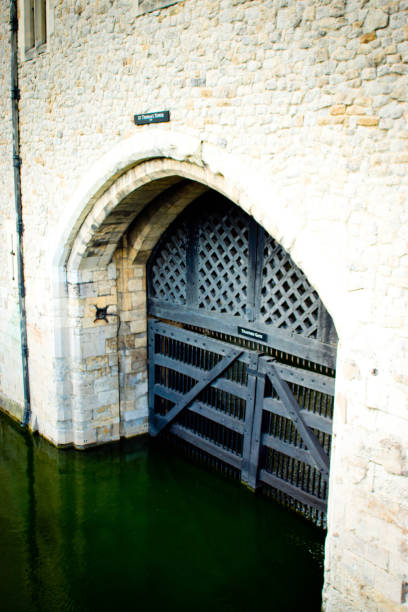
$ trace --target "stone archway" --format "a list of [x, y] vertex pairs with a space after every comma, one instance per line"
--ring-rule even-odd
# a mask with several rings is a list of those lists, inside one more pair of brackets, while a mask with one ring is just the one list
[[[122, 157], [119, 149], [102, 160], [73, 196], [54, 243], [52, 268], [55, 302], [54, 328], [58, 413], [62, 415], [52, 438], [59, 444], [70, 443], [79, 448], [145, 432], [147, 428], [146, 338], [144, 329], [146, 317], [144, 268], [148, 254], [163, 231], [200, 190], [211, 188], [223, 194], [251, 215], [286, 248], [297, 265], [303, 269], [333, 316], [340, 338], [346, 314], [336, 311], [336, 296], [342, 291], [341, 274], [333, 274], [331, 263], [337, 254], [334, 249], [323, 261], [316, 243], [316, 234], [306, 225], [307, 209], [291, 208], [285, 198], [280, 199], [274, 192], [273, 180], [259, 167], [258, 171], [245, 161], [191, 139], [186, 146], [174, 146], [174, 134], [162, 146], [130, 143]], [[96, 306], [109, 309], [108, 323], [101, 319], [95, 322]], [[127, 315], [123, 316], [125, 300], [128, 304]], [[128, 284], [125, 291], [121, 284], [125, 277]], [[118, 309], [122, 314], [120, 328], [118, 324]], [[139, 354], [132, 364], [132, 351]], [[118, 347], [118, 335], [124, 341]], [[321, 233], [323, 243], [328, 237]]]
[[[162, 233], [183, 208], [205, 189], [212, 188], [238, 203], [249, 213], [256, 208], [249, 205], [246, 192], [242, 197], [224, 176], [211, 173], [205, 166], [169, 159], [156, 159], [141, 163], [123, 172], [119, 178], [94, 200], [71, 243], [70, 252], [65, 262], [67, 298], [59, 300], [65, 311], [65, 333], [68, 338], [69, 358], [67, 363], [67, 350], [63, 357], [70, 381], [72, 425], [72, 441], [76, 446], [81, 447], [117, 439], [122, 435], [134, 435], [146, 431], [147, 424], [146, 383], [146, 341], [142, 331], [146, 324], [144, 265], [148, 255]], [[107, 309], [107, 320], [97, 317], [104, 313], [95, 309]], [[128, 351], [138, 351], [132, 355], [137, 364], [129, 365], [132, 359]], [[118, 310], [122, 314], [119, 325]]]

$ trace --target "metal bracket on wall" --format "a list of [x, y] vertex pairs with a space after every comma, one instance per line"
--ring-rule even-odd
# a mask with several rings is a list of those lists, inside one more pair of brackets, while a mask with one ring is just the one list
[[98, 307], [95, 303], [94, 305], [95, 309], [96, 309], [94, 323], [99, 320], [103, 320], [107, 323], [109, 322], [107, 318], [108, 314], [107, 310], [109, 306], [102, 307]]

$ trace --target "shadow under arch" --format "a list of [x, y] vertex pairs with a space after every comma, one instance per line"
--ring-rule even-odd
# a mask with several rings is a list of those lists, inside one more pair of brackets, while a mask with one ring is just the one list
[[[64, 311], [64, 337], [59, 346], [70, 394], [65, 393], [66, 416], [71, 412], [72, 428], [66, 428], [66, 436], [62, 443], [72, 442], [79, 448], [146, 431], [147, 402], [145, 390], [142, 395], [134, 394], [135, 386], [145, 389], [146, 378], [138, 371], [133, 378], [133, 386], [128, 387], [118, 351], [118, 320], [112, 316], [107, 324], [103, 321], [95, 322], [95, 306], [107, 308], [112, 315], [114, 308], [120, 310], [117, 272], [114, 263], [118, 248], [126, 239], [127, 259], [126, 266], [144, 267], [151, 251], [163, 233], [188, 204], [210, 188], [220, 193], [249, 213], [256, 215], [256, 206], [251, 207], [248, 193], [241, 193], [231, 181], [220, 173], [213, 173], [206, 167], [190, 161], [182, 161], [166, 158], [159, 158], [142, 162], [126, 170], [104, 190], [94, 196], [86, 214], [82, 216], [76, 233], [65, 247], [66, 293], [59, 302]], [[138, 311], [137, 338], [140, 360], [146, 373], [147, 366], [145, 340], [141, 328], [145, 326], [146, 308], [145, 279], [139, 267], [139, 281], [130, 292]], [[127, 432], [120, 427], [123, 422], [134, 423]], [[129, 321], [121, 321], [122, 331]], [[140, 407], [135, 409], [134, 396]], [[99, 358], [102, 367], [96, 367]]]

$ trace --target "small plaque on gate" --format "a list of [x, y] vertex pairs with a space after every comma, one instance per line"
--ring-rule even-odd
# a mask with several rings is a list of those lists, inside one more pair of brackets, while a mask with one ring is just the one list
[[134, 115], [134, 120], [136, 125], [144, 125], [153, 123], [166, 122], [170, 121], [170, 113], [167, 109], [163, 111], [156, 112], [139, 114]]
[[252, 340], [262, 342], [267, 342], [268, 338], [267, 334], [238, 326], [238, 334]]

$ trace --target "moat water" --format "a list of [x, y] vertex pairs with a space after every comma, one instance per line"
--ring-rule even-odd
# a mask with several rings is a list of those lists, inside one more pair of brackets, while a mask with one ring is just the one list
[[188, 460], [171, 448], [145, 438], [84, 452], [56, 449], [40, 438], [26, 435], [6, 417], [0, 415], [0, 608], [2, 612], [127, 611], [159, 612], [185, 611], [236, 612], [266, 609], [271, 612], [319, 612], [321, 604], [324, 534], [302, 518], [218, 474]]

